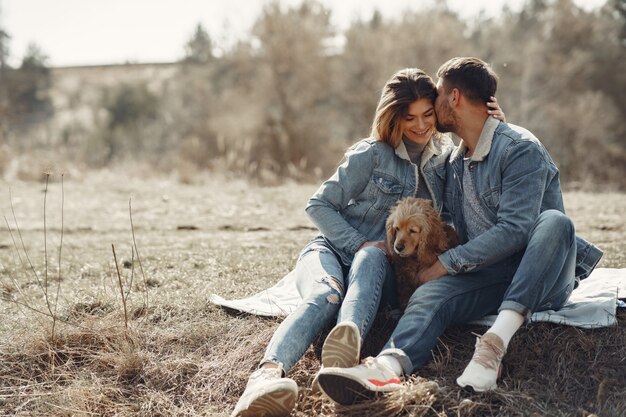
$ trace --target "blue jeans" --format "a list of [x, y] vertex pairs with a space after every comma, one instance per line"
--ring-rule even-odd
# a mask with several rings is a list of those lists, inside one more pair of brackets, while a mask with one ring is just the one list
[[350, 267], [343, 264], [339, 255], [329, 247], [323, 239], [313, 239], [302, 251], [295, 268], [297, 286], [303, 301], [277, 328], [267, 348], [261, 364], [266, 362], [281, 363], [286, 373], [304, 354], [317, 335], [337, 317], [336, 322], [348, 320], [356, 323], [363, 338], [370, 328], [379, 307], [383, 287], [388, 288], [393, 279], [393, 271], [383, 251], [375, 247], [367, 247], [356, 252]]
[[388, 354], [397, 358], [401, 364], [405, 373], [409, 374], [420, 368], [431, 356], [431, 350], [435, 347], [438, 338], [448, 326], [472, 321], [504, 309], [513, 310], [529, 318], [534, 311], [557, 310], [563, 306], [574, 288], [575, 278], [576, 244], [573, 224], [567, 216], [556, 210], [547, 210], [540, 214], [529, 236], [529, 240], [525, 250], [497, 263], [475, 272], [443, 277], [420, 286], [413, 294], [405, 312], [381, 354]]

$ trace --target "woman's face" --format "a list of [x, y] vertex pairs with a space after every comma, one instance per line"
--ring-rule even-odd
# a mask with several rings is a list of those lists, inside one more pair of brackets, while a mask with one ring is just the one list
[[434, 132], [437, 120], [433, 103], [429, 98], [423, 98], [415, 101], [410, 104], [406, 115], [401, 120], [401, 125], [402, 131], [405, 137], [412, 141], [423, 145], [427, 144]]

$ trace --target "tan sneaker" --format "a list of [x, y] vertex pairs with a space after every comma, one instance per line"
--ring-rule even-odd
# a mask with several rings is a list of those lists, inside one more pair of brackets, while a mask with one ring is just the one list
[[[322, 347], [321, 358], [322, 368], [336, 367], [343, 368], [352, 367], [359, 364], [361, 349], [361, 339], [360, 332], [357, 325], [350, 321], [345, 321], [336, 325], [329, 333], [326, 338]], [[315, 377], [312, 384], [312, 389], [313, 393], [319, 392], [319, 372]]]
[[298, 391], [297, 384], [291, 378], [282, 377], [282, 367], [277, 368], [261, 368], [251, 374], [244, 391], [230, 417], [287, 417], [295, 407]]
[[322, 348], [321, 358], [322, 366], [327, 367], [340, 367], [342, 368], [355, 366], [359, 364], [361, 349], [361, 338], [359, 329], [357, 325], [350, 321], [345, 321], [338, 324], [331, 330], [326, 338]]
[[471, 387], [477, 392], [489, 391], [497, 388], [497, 380], [500, 376], [502, 359], [506, 351], [502, 339], [494, 333], [489, 332], [477, 338], [474, 355], [462, 374], [457, 380], [457, 384], [463, 387]]

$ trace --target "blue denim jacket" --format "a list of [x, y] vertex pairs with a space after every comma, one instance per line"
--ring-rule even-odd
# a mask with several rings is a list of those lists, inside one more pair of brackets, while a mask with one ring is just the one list
[[[350, 265], [356, 251], [364, 242], [385, 240], [385, 223], [391, 207], [401, 198], [415, 195], [417, 187], [417, 166], [410, 161], [403, 142], [394, 150], [389, 144], [370, 138], [361, 140], [348, 150], [342, 163], [331, 177], [323, 183], [309, 201], [305, 210], [312, 222], [317, 226], [325, 240], [338, 252], [346, 265]], [[448, 136], [439, 136], [431, 140], [424, 150], [419, 168], [429, 189], [435, 207], [441, 212], [445, 175], [445, 164], [454, 144]]]
[[[451, 154], [448, 167], [444, 198], [445, 209], [449, 214], [463, 244], [444, 253], [439, 258], [451, 275], [473, 271], [502, 260], [521, 250], [526, 246], [529, 234], [539, 214], [548, 209], [564, 210], [558, 170], [547, 151], [536, 137], [526, 129], [510, 124], [503, 123], [493, 118], [487, 118], [480, 139], [470, 161], [469, 169], [474, 171], [474, 187], [482, 204], [494, 226], [472, 240], [468, 242], [463, 215], [463, 159], [467, 149], [463, 141]], [[588, 276], [599, 261], [603, 253], [595, 246], [577, 236], [577, 258], [576, 273], [577, 281]]]

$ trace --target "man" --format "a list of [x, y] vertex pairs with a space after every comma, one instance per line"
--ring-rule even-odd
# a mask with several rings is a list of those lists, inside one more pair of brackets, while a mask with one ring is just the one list
[[430, 357], [439, 337], [448, 326], [478, 319], [488, 314], [498, 313], [495, 323], [477, 342], [474, 356], [456, 383], [484, 392], [496, 388], [501, 360], [513, 335], [533, 312], [562, 307], [579, 280], [589, 275], [603, 254], [598, 248], [575, 236], [572, 222], [564, 213], [558, 170], [540, 141], [528, 130], [501, 122], [487, 115], [485, 103], [497, 92], [497, 76], [486, 63], [476, 58], [454, 58], [442, 65], [438, 72], [438, 97], [435, 104], [439, 130], [460, 138], [459, 145], [452, 154], [448, 165], [444, 203], [462, 244], [441, 254], [437, 262], [417, 275], [422, 284], [415, 292], [389, 341], [377, 357], [366, 359], [363, 364], [350, 368], [323, 368], [319, 374], [319, 383], [323, 392], [339, 404], [349, 404], [372, 397], [378, 392], [392, 391], [401, 388], [401, 376], [418, 370]]

